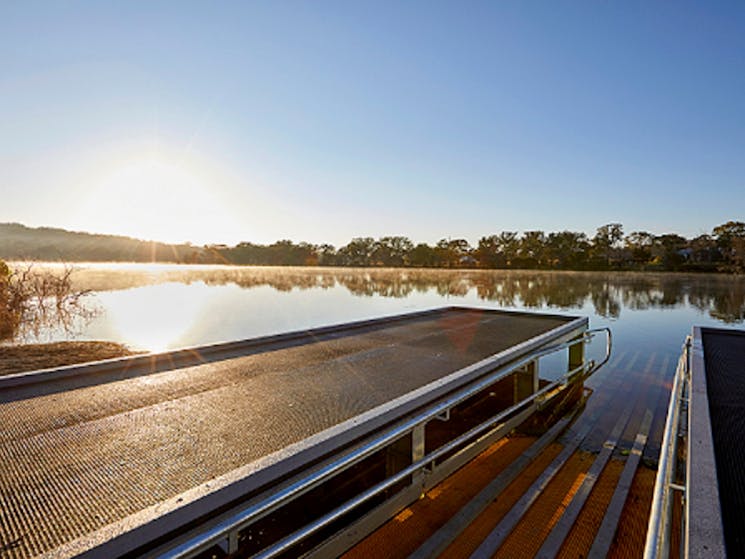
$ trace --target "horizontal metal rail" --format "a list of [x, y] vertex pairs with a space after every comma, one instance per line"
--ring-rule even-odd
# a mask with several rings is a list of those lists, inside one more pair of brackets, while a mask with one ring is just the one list
[[440, 457], [464, 444], [522, 408], [539, 401], [541, 397], [580, 374], [585, 377], [609, 359], [611, 346], [609, 328], [585, 331], [581, 337], [534, 352], [512, 363], [499, 368], [479, 381], [460, 391], [321, 468], [263, 500], [250, 506], [180, 544], [158, 555], [168, 559], [184, 559], [193, 556], [226, 539], [236, 541], [230, 535], [236, 533], [345, 470], [430, 421], [444, 416], [454, 407], [493, 384], [540, 358], [566, 349], [579, 343], [587, 343], [601, 331], [606, 334], [606, 356], [599, 365], [592, 361], [579, 365], [562, 376], [511, 407], [506, 409], [373, 487], [336, 509], [261, 552], [258, 557], [270, 557], [283, 552], [376, 495], [416, 472], [425, 468]]
[[689, 379], [691, 337], [687, 336], [679, 361], [673, 383], [662, 442], [662, 450], [658, 466], [646, 538], [644, 554], [644, 559], [665, 559], [669, 557], [673, 499], [671, 491], [685, 489], [676, 483], [674, 477], [677, 458], [678, 437], [682, 407], [684, 390]]

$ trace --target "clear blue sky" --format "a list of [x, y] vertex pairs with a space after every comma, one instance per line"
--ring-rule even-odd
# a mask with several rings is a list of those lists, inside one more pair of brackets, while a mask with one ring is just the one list
[[614, 220], [623, 223], [626, 231], [677, 232], [692, 237], [730, 219], [745, 220], [745, 2], [114, 2], [5, 2], [0, 3], [0, 220], [200, 243], [288, 239], [344, 244], [353, 236], [407, 235], [416, 241], [434, 242], [443, 237], [465, 237], [474, 244], [480, 236], [504, 230], [587, 231]]

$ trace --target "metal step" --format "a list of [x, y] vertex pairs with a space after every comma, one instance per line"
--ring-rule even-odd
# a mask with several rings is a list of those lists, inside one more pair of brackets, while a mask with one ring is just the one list
[[569, 415], [564, 417], [528, 448], [522, 455], [503, 471], [464, 507], [410, 556], [410, 559], [426, 559], [437, 556], [493, 501], [497, 498], [506, 487], [515, 480], [538, 455], [563, 432], [574, 417], [576, 410]]

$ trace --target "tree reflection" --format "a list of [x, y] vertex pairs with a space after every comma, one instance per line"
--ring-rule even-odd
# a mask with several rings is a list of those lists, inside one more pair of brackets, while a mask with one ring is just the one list
[[157, 283], [175, 282], [184, 283], [202, 282], [208, 285], [234, 285], [246, 289], [268, 286], [282, 292], [297, 290], [344, 288], [357, 297], [407, 298], [414, 293], [435, 293], [442, 297], [464, 297], [473, 293], [481, 300], [503, 307], [524, 307], [534, 309], [571, 309], [591, 305], [599, 316], [618, 318], [623, 308], [635, 310], [678, 308], [688, 305], [709, 314], [712, 318], [729, 323], [745, 321], [745, 277], [724, 275], [617, 272], [573, 272], [416, 269], [285, 267], [180, 267], [168, 266], [158, 270], [137, 269], [130, 273], [115, 269], [97, 268], [79, 270], [76, 280], [78, 288], [96, 291], [128, 288]]

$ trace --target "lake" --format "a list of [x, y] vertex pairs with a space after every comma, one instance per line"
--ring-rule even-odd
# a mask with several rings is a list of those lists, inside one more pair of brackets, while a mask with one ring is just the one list
[[[154, 351], [238, 339], [448, 305], [527, 310], [589, 316], [591, 328], [610, 326], [614, 337], [613, 356], [609, 364], [587, 384], [596, 390], [612, 390], [620, 402], [651, 402], [656, 416], [650, 445], [652, 457], [658, 449], [669, 385], [682, 344], [692, 325], [740, 327], [745, 319], [745, 280], [742, 276], [635, 273], [390, 269], [298, 268], [114, 264], [77, 264], [74, 279], [76, 287], [93, 290], [89, 302], [99, 309], [96, 319], [78, 326], [76, 339], [101, 339], [121, 342], [138, 349]], [[48, 332], [42, 341], [69, 339], [69, 332]], [[589, 355], [600, 356], [603, 344], [595, 344]], [[604, 381], [615, 377], [616, 383]]]
[[[76, 287], [93, 291], [88, 302], [99, 310], [97, 318], [76, 328], [76, 339], [104, 339], [126, 343], [137, 349], [158, 350], [250, 337], [328, 324], [449, 305], [528, 310], [590, 316], [591, 327], [611, 326], [618, 350], [640, 344], [676, 354], [692, 324], [736, 326], [745, 322], [745, 278], [741, 276], [626, 273], [393, 269], [297, 268], [120, 264], [78, 264], [73, 276]], [[46, 332], [42, 341], [69, 339], [69, 332]]]

